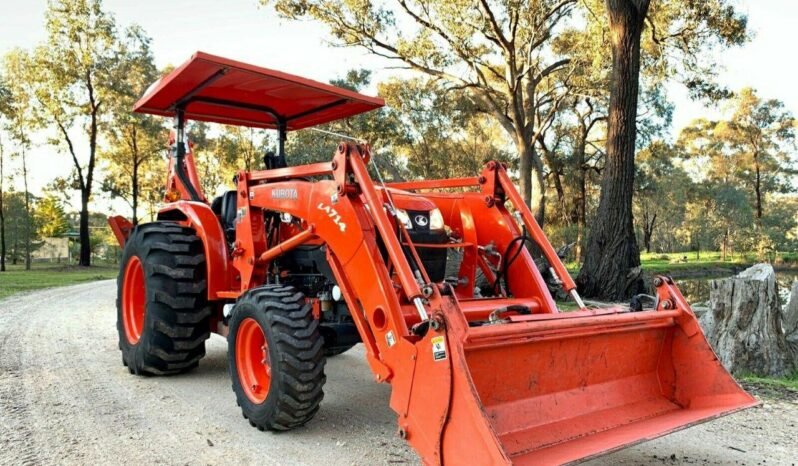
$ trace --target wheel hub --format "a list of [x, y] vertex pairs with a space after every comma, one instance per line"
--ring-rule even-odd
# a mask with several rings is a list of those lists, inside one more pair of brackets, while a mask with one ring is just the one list
[[235, 355], [238, 377], [244, 392], [251, 401], [258, 404], [264, 402], [269, 392], [271, 378], [271, 368], [268, 344], [263, 330], [258, 322], [251, 318], [246, 318], [239, 325], [236, 336]]
[[129, 259], [125, 269], [122, 299], [122, 318], [125, 334], [128, 341], [131, 345], [137, 344], [141, 337], [144, 325], [146, 309], [146, 292], [143, 267], [139, 258], [134, 256]]

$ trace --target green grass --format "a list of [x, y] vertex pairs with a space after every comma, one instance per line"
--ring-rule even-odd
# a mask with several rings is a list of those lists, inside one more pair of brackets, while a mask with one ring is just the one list
[[[700, 254], [693, 252], [665, 253], [641, 253], [641, 264], [643, 269], [650, 274], [688, 272], [709, 272], [717, 270], [729, 270], [736, 267], [745, 267], [761, 261], [755, 252], [739, 253], [729, 256], [725, 260], [721, 260], [721, 253], [717, 251], [701, 251]], [[777, 252], [768, 255], [769, 260], [777, 267], [783, 267], [794, 268], [798, 267], [798, 252]], [[572, 262], [567, 264], [567, 268], [572, 275], [578, 274], [579, 264]]]
[[769, 378], [754, 376], [745, 376], [741, 379], [745, 381], [759, 384], [777, 388], [785, 388], [798, 391], [798, 372], [789, 377], [788, 378]]
[[[643, 269], [651, 273], [659, 273], [690, 270], [691, 271], [700, 270], [727, 269], [735, 267], [744, 267], [761, 261], [759, 256], [753, 252], [748, 252], [727, 256], [726, 261], [722, 260], [720, 252], [712, 251], [702, 251], [699, 255], [695, 252], [662, 254], [656, 253], [641, 253], [641, 262]], [[776, 252], [768, 255], [767, 259], [777, 266], [795, 267], [798, 263], [798, 252]]]
[[101, 264], [86, 268], [62, 264], [40, 263], [33, 263], [31, 271], [26, 271], [22, 265], [7, 265], [8, 270], [0, 273], [0, 299], [22, 292], [46, 288], [64, 286], [98, 280], [116, 278], [118, 271], [118, 266], [110, 264]]

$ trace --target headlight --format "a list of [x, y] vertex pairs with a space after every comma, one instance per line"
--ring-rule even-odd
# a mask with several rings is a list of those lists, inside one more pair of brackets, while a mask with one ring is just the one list
[[439, 209], [436, 208], [431, 211], [430, 210], [429, 219], [430, 230], [439, 230], [443, 229], [445, 225], [443, 217]]
[[411, 220], [406, 210], [396, 208], [396, 216], [398, 220], [404, 224], [405, 228], [409, 230], [413, 228]]

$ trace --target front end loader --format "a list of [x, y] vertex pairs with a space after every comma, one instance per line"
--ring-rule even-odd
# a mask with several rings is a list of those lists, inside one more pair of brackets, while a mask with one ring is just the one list
[[[577, 294], [575, 284], [512, 183], [506, 165], [491, 161], [474, 177], [387, 183], [372, 180], [373, 154], [367, 144], [345, 140], [332, 149], [331, 161], [289, 167], [283, 146], [288, 133], [379, 108], [384, 101], [303, 78], [198, 52], [187, 62], [153, 85], [137, 104], [134, 111], [175, 118], [164, 203], [155, 222], [134, 226], [119, 216], [109, 222], [124, 250], [117, 303], [119, 337], [124, 363], [135, 374], [174, 374], [195, 368], [204, 354], [204, 342], [212, 331], [227, 338], [230, 371], [235, 398], [251, 425], [262, 430], [289, 430], [312, 420], [323, 398], [325, 360], [361, 342], [374, 379], [391, 385], [390, 406], [397, 414], [398, 433], [415, 449], [424, 464], [564, 464], [600, 455], [757, 404], [723, 368], [705, 338], [689, 305], [669, 277], [655, 278], [652, 304], [644, 310], [627, 308], [587, 309]], [[238, 172], [233, 189], [210, 202], [202, 191], [184, 126], [189, 119], [278, 130], [278, 152], [264, 156], [264, 169]], [[531, 251], [545, 259], [551, 275], [580, 309], [560, 313]]]

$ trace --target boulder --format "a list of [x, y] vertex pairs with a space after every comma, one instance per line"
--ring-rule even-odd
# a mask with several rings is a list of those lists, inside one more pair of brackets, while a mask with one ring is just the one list
[[791, 290], [788, 303], [784, 310], [783, 323], [783, 327], [788, 340], [798, 349], [798, 279], [792, 283]]
[[782, 311], [780, 307], [775, 272], [770, 264], [757, 264], [733, 277], [710, 281], [710, 310], [702, 316], [701, 323], [707, 338], [725, 367], [735, 375], [745, 375], [772, 376], [781, 377], [790, 375], [797, 369], [795, 349], [788, 341], [782, 322]]

